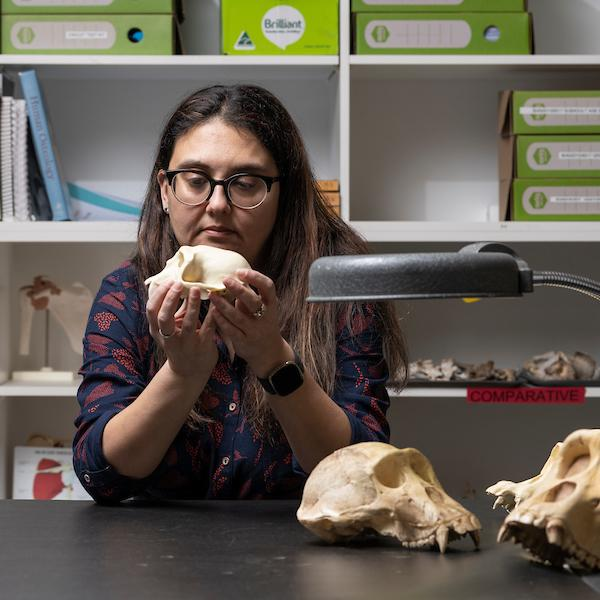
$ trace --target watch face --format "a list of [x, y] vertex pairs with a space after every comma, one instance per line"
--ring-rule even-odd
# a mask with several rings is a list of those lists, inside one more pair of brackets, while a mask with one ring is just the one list
[[301, 386], [304, 380], [303, 374], [297, 363], [291, 362], [286, 364], [279, 369], [270, 377], [270, 381], [276, 391], [276, 395], [284, 396], [293, 392]]

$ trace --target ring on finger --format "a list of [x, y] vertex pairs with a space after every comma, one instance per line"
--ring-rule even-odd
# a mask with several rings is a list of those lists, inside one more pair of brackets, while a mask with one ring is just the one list
[[175, 332], [174, 330], [172, 333], [167, 334], [163, 332], [161, 328], [158, 329], [159, 334], [163, 339], [167, 339], [171, 337]]
[[262, 302], [255, 312], [252, 313], [252, 316], [256, 318], [261, 318], [263, 315], [265, 311], [265, 306]]

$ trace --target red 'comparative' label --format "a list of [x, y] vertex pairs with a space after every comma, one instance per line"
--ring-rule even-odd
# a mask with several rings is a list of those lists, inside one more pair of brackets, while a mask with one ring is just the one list
[[524, 403], [541, 404], [583, 404], [585, 401], [585, 387], [558, 387], [471, 387], [467, 388], [467, 401], [470, 403], [515, 403], [520, 404]]

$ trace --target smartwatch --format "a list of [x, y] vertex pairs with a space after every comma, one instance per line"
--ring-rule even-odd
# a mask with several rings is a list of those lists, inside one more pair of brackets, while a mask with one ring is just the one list
[[297, 390], [304, 383], [304, 367], [298, 354], [294, 351], [295, 358], [294, 361], [287, 361], [282, 365], [278, 367], [265, 378], [258, 378], [258, 380], [267, 393], [274, 395], [286, 396]]

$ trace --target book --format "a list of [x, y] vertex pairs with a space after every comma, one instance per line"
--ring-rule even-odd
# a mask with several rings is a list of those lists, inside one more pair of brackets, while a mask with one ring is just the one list
[[29, 197], [31, 204], [31, 219], [35, 221], [49, 221], [53, 220], [52, 210], [47, 196], [42, 175], [33, 146], [33, 142], [30, 128], [28, 128], [27, 137], [28, 137], [27, 150], [28, 159], [27, 166]]
[[22, 91], [26, 102], [31, 133], [34, 147], [42, 175], [48, 199], [52, 209], [53, 220], [60, 221], [70, 220], [69, 194], [61, 171], [50, 125], [36, 71], [32, 69], [25, 71], [19, 72]]
[[31, 220], [31, 207], [28, 188], [27, 145], [27, 123], [26, 102], [22, 99], [15, 99], [13, 103], [13, 194], [14, 219], [18, 221], [27, 221]]
[[2, 176], [0, 187], [0, 201], [3, 221], [14, 221], [13, 189], [13, 138], [14, 126], [13, 121], [14, 109], [13, 111], [14, 99], [12, 96], [2, 96], [0, 108], [0, 171]]

